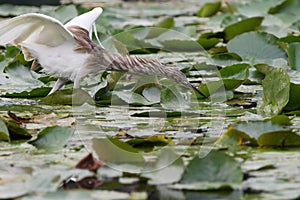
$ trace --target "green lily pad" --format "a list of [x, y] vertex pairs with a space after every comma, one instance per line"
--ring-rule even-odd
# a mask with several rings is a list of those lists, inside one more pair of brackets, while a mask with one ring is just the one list
[[[246, 64], [233, 64], [235, 65], [227, 66], [221, 69], [217, 75], [219, 75], [221, 79], [216, 81], [211, 81], [207, 83], [203, 84], [199, 87], [200, 91], [207, 95], [212, 95], [216, 93], [219, 96], [224, 100], [232, 98], [233, 96], [226, 92], [228, 92], [234, 90], [247, 80], [249, 73], [249, 69], [250, 65]], [[226, 98], [222, 98], [222, 97], [222, 96]]]
[[299, 71], [300, 71], [300, 57], [299, 59], [300, 51], [300, 42], [295, 42], [297, 43], [290, 43], [288, 49], [288, 56], [289, 62], [292, 68], [293, 69]]
[[7, 93], [0, 96], [11, 98], [30, 98], [45, 97], [50, 92], [51, 88], [47, 87], [43, 87], [39, 88], [35, 88], [29, 91], [16, 92], [12, 93]]
[[3, 123], [4, 121], [9, 132], [9, 136], [10, 140], [26, 140], [31, 138], [32, 137], [30, 133], [24, 128], [23, 129], [22, 125], [12, 120], [6, 120], [2, 119]]
[[192, 40], [186, 40], [173, 39], [169, 40], [159, 41], [159, 43], [163, 45], [163, 49], [165, 49], [172, 52], [194, 52], [203, 51], [203, 47], [196, 41]]
[[200, 36], [197, 41], [205, 50], [206, 48], [206, 50], [211, 48], [217, 45], [220, 41], [220, 39], [215, 37], [214, 38], [214, 33], [207, 33], [200, 35]]
[[296, 15], [297, 15], [300, 8], [300, 4], [298, 0], [283, 0], [285, 1], [281, 1], [280, 3], [269, 9], [269, 13], [271, 14], [286, 13], [290, 13]]
[[225, 40], [228, 41], [235, 37], [236, 36], [246, 32], [255, 31], [259, 29], [261, 24], [263, 20], [263, 17], [251, 17], [253, 18], [248, 18], [225, 27], [224, 31], [225, 35]]
[[219, 71], [220, 75], [221, 76], [224, 83], [226, 90], [231, 90], [235, 89], [241, 85], [241, 84], [247, 80], [249, 73], [250, 64], [236, 64], [235, 65], [227, 66]]
[[272, 73], [267, 74], [265, 78], [262, 82], [263, 89], [264, 95], [262, 101], [258, 106], [258, 112], [259, 112], [265, 115], [276, 115], [280, 113], [287, 104], [289, 102], [290, 92], [290, 79], [287, 73], [283, 70], [278, 68], [274, 68], [271, 72]]
[[282, 125], [273, 122], [270, 118], [269, 120], [259, 121], [241, 122], [230, 125], [228, 129], [216, 143], [218, 143], [226, 146], [230, 146], [239, 144], [243, 144], [248, 141], [254, 145], [263, 146], [277, 146], [281, 147], [300, 146], [300, 136], [294, 132], [290, 129], [286, 128]]
[[71, 4], [72, 5], [62, 6], [58, 7], [57, 9], [47, 14], [57, 19], [64, 24], [65, 23], [67, 22], [78, 15], [78, 13], [75, 5]]
[[300, 84], [292, 83], [290, 83], [290, 93], [289, 100], [287, 104], [284, 108], [284, 110], [289, 111], [296, 110], [300, 109]]
[[234, 184], [230, 184], [222, 182], [203, 182], [205, 181], [201, 182], [185, 183], [186, 184], [179, 183], [169, 186], [169, 188], [179, 190], [198, 191], [212, 191], [210, 192], [217, 191], [231, 191], [238, 187], [238, 186]]
[[239, 163], [232, 157], [221, 151], [212, 150], [207, 156], [203, 158], [197, 157], [194, 158], [190, 161], [185, 170], [180, 183], [193, 183], [201, 182], [224, 183], [241, 183], [243, 178], [243, 174]]
[[1, 120], [0, 121], [0, 141], [8, 141], [10, 138], [8, 128], [7, 128], [5, 123]]
[[146, 177], [150, 179], [148, 182], [149, 184], [153, 184], [157, 185], [162, 184], [170, 184], [179, 181], [184, 170], [184, 164], [182, 159], [172, 150], [167, 148], [162, 150], [159, 156], [154, 164], [150, 166], [145, 168], [143, 171], [142, 176]]
[[154, 25], [149, 31], [145, 39], [148, 39], [157, 37], [168, 30], [169, 29], [173, 28], [175, 24], [174, 19], [175, 18], [169, 17], [165, 17], [163, 18], [162, 18], [155, 24]]
[[142, 156], [137, 149], [136, 149], [132, 147], [126, 143], [114, 138], [93, 138], [92, 143], [93, 141], [93, 147], [99, 157], [99, 158], [105, 162], [122, 163], [135, 163], [144, 162], [144, 160]]
[[29, 143], [35, 146], [35, 147], [39, 149], [43, 149], [50, 152], [55, 151], [57, 151], [63, 148], [66, 144], [69, 139], [73, 136], [74, 132], [74, 128], [64, 127], [58, 126], [54, 126], [52, 127], [48, 127], [44, 129], [39, 133], [38, 138], [30, 142]]
[[214, 15], [220, 10], [221, 6], [221, 2], [219, 1], [217, 2], [209, 2], [204, 4], [198, 12], [197, 15], [199, 17], [209, 17]]
[[60, 90], [45, 97], [40, 100], [41, 103], [48, 104], [53, 105], [51, 104], [68, 105], [81, 105], [85, 103], [94, 104], [94, 100], [92, 98], [88, 93], [81, 89], [63, 89], [65, 90]]
[[247, 32], [237, 36], [228, 42], [227, 48], [229, 52], [237, 53], [243, 60], [248, 62], [251, 64], [268, 64], [272, 66], [276, 66], [276, 62], [281, 59], [286, 61], [286, 54], [277, 44], [278, 39], [274, 36], [270, 34], [266, 33]]
[[113, 91], [113, 95], [114, 95], [119, 98], [125, 102], [129, 104], [136, 105], [150, 105], [154, 103], [149, 101], [144, 97], [141, 95], [131, 91], [127, 90], [123, 90], [121, 91]]

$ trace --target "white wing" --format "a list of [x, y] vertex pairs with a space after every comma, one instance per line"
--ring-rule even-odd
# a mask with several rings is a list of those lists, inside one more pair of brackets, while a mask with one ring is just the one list
[[47, 46], [54, 47], [60, 45], [65, 42], [74, 42], [72, 33], [67, 30], [63, 25], [63, 24], [54, 18], [41, 14], [33, 13], [29, 13], [15, 17], [11, 19], [0, 22], [0, 45], [5, 45], [9, 44], [18, 45], [25, 41], [29, 46], [31, 43], [35, 44], [39, 44]]
[[97, 7], [90, 11], [74, 18], [70, 21], [64, 25], [65, 27], [74, 26], [79, 26], [85, 29], [90, 33], [91, 33], [92, 27], [96, 20], [101, 14], [103, 11], [104, 10], [100, 7]]

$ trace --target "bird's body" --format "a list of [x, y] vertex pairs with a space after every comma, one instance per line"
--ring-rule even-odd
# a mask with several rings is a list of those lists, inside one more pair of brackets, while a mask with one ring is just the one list
[[195, 87], [191, 85], [183, 73], [175, 68], [167, 67], [156, 60], [129, 56], [110, 52], [104, 49], [101, 44], [99, 46], [91, 40], [91, 30], [95, 20], [99, 17], [102, 12], [102, 8], [96, 8], [91, 11], [77, 17], [73, 19], [65, 25], [53, 18], [45, 15], [35, 13], [22, 15], [5, 21], [0, 23], [0, 45], [12, 44], [21, 47], [26, 60], [34, 60], [32, 68], [35, 68], [38, 64], [42, 66], [44, 72], [58, 79], [50, 94], [62, 87], [68, 80], [74, 81], [74, 88], [79, 88], [81, 80], [89, 74], [97, 74], [106, 71], [119, 71], [132, 73], [142, 75], [154, 75], [171, 79], [197, 91]]

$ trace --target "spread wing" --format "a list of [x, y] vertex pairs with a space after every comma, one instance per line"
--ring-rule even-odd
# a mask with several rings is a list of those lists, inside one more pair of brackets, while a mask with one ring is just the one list
[[33, 13], [29, 13], [15, 17], [11, 19], [0, 22], [0, 45], [5, 45], [9, 44], [18, 45], [23, 42], [26, 41], [27, 44], [33, 43], [36, 44], [40, 44], [53, 47], [61, 44], [65, 42], [75, 42], [72, 33], [65, 28], [64, 28], [63, 24], [54, 18], [41, 14]]

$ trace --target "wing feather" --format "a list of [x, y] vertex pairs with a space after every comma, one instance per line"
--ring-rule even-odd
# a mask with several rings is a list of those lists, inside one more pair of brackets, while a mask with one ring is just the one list
[[23, 42], [30, 43], [41, 44], [53, 47], [61, 44], [64, 42], [75, 42], [72, 33], [65, 28], [61, 22], [56, 19], [42, 14], [34, 13], [30, 13], [22, 15], [0, 22], [0, 45], [5, 45], [9, 44], [18, 45]]

